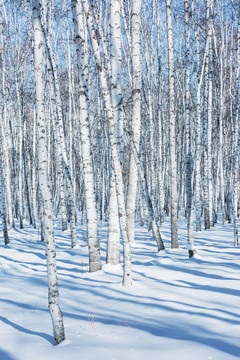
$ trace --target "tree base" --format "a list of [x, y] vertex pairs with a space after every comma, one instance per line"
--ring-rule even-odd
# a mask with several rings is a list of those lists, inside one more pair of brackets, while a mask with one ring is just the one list
[[191, 250], [190, 249], [188, 250], [189, 258], [193, 257], [196, 253], [196, 250], [195, 249]]

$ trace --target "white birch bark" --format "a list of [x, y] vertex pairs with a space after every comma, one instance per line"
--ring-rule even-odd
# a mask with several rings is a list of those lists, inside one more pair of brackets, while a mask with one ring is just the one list
[[212, 40], [212, 29], [213, 25], [212, 21], [212, 17], [211, 0], [210, 3], [210, 9], [209, 32], [209, 82], [208, 87], [209, 85], [208, 107], [208, 121], [207, 142], [207, 146], [208, 174], [208, 185], [209, 207], [209, 216], [210, 226], [214, 226], [213, 213], [213, 186], [212, 181], [213, 183], [212, 174], [212, 126], [213, 118], [212, 120], [213, 98], [213, 78], [212, 74], [213, 70], [213, 66], [212, 61], [213, 61]]
[[[209, 87], [209, 41], [207, 49], [206, 47], [206, 52], [204, 72], [204, 92], [203, 115], [203, 195], [204, 215], [204, 219], [205, 229], [210, 229], [210, 219], [209, 204], [208, 171], [208, 109]], [[207, 32], [209, 31], [209, 27], [210, 5], [210, 1], [208, 0], [206, 2], [206, 12]]]
[[6, 72], [5, 60], [4, 51], [5, 51], [3, 35], [2, 20], [2, 15], [1, 2], [0, 5], [0, 34], [1, 38], [0, 49], [0, 53], [2, 61], [2, 79], [3, 113], [3, 118], [0, 127], [1, 132], [0, 135], [2, 138], [2, 147], [3, 155], [2, 159], [4, 168], [4, 172], [3, 172], [5, 180], [6, 197], [7, 201], [7, 213], [8, 221], [10, 229], [14, 227], [14, 223], [12, 207], [11, 184], [11, 172], [9, 159], [9, 155], [7, 150], [8, 136], [5, 130], [5, 126], [8, 120], [7, 117], [7, 103], [6, 84], [5, 80]]
[[158, 249], [158, 251], [164, 250], [164, 244], [162, 240], [160, 231], [158, 227], [153, 205], [152, 201], [148, 187], [148, 184], [146, 178], [146, 169], [143, 170], [141, 164], [137, 149], [133, 141], [129, 135], [129, 141], [131, 145], [132, 153], [134, 157], [135, 164], [139, 174], [140, 184], [142, 192], [143, 193], [146, 205], [145, 209], [145, 213], [147, 220], [149, 228], [152, 229], [153, 236], [156, 241]]
[[109, 212], [108, 231], [107, 246], [106, 263], [113, 265], [116, 265], [120, 263], [120, 231], [119, 227], [118, 208], [116, 191], [116, 187], [114, 175], [114, 169], [112, 169], [111, 174], [110, 196], [109, 205]]
[[[57, 161], [56, 171], [58, 176], [59, 196], [60, 203], [61, 209], [62, 227], [62, 231], [66, 231], [68, 227], [67, 220], [66, 198], [65, 193], [65, 186], [64, 171], [63, 167], [64, 167], [62, 158], [61, 153], [61, 145], [59, 141], [58, 127], [57, 122], [57, 116], [54, 95], [54, 89], [52, 84], [51, 75], [49, 78], [50, 85], [49, 83], [49, 90], [51, 95], [50, 106], [50, 110], [52, 121], [52, 125], [55, 136], [54, 137], [54, 144], [56, 155], [56, 163]], [[50, 72], [50, 67], [49, 70]]]
[[200, 160], [201, 152], [201, 91], [202, 75], [200, 78], [198, 75], [197, 102], [197, 113], [195, 129], [195, 197], [196, 219], [196, 232], [201, 231], [201, 212], [200, 191], [200, 164], [201, 158]]
[[83, 8], [86, 15], [88, 28], [90, 33], [91, 41], [96, 61], [98, 66], [102, 92], [104, 98], [106, 113], [107, 111], [109, 130], [109, 135], [111, 150], [111, 157], [112, 159], [115, 177], [118, 205], [118, 210], [120, 225], [121, 232], [123, 241], [123, 286], [132, 286], [132, 278], [131, 249], [127, 230], [126, 213], [124, 197], [124, 191], [122, 175], [122, 170], [120, 161], [116, 136], [116, 130], [114, 122], [114, 118], [112, 104], [106, 76], [104, 72], [104, 68], [101, 59], [100, 50], [97, 36], [95, 30], [92, 14], [87, 1], [86, 0], [82, 0]]
[[[120, 0], [111, 0], [110, 8], [111, 30], [110, 36], [111, 44], [110, 42], [111, 50], [111, 92], [113, 112], [115, 128], [119, 130], [119, 123], [121, 116], [122, 109], [121, 106], [122, 97], [121, 86], [121, 34], [120, 11]], [[114, 173], [114, 169], [111, 169], [110, 186], [109, 215], [108, 235], [107, 254], [107, 263], [114, 265], [119, 264], [120, 260], [120, 233], [117, 202], [115, 178]]]
[[2, 227], [4, 242], [5, 245], [8, 245], [10, 241], [9, 240], [7, 224], [7, 219], [6, 208], [5, 199], [4, 192], [5, 194], [4, 187], [4, 181], [3, 176], [2, 165], [0, 165], [0, 190], [1, 208], [2, 226]]
[[[132, 30], [131, 37], [131, 45], [132, 67], [132, 100], [133, 104], [132, 108], [131, 125], [132, 138], [134, 142], [135, 146], [138, 152], [139, 146], [140, 137], [141, 115], [141, 55], [140, 32], [140, 22], [141, 0], [132, 0], [131, 29]], [[129, 171], [128, 179], [127, 198], [126, 202], [127, 222], [129, 240], [132, 244], [134, 241], [134, 227], [136, 196], [138, 181], [138, 172], [136, 164], [134, 159], [134, 155], [132, 153], [130, 156]]]
[[169, 111], [170, 109], [169, 117], [170, 129], [169, 133], [170, 139], [170, 162], [171, 200], [171, 248], [178, 248], [178, 237], [177, 214], [178, 197], [177, 190], [177, 171], [176, 148], [176, 140], [175, 109], [174, 102], [175, 104], [174, 75], [174, 57], [173, 38], [172, 23], [171, 4], [171, 0], [166, 0], [167, 31], [168, 39], [168, 67], [169, 89]]
[[[160, 93], [159, 97], [161, 97], [161, 100], [159, 101], [158, 112], [159, 110], [158, 117], [159, 120], [158, 125], [158, 155], [159, 159], [158, 164], [158, 181], [159, 187], [158, 185], [159, 191], [159, 207], [160, 223], [163, 224], [164, 222], [164, 187], [163, 158], [163, 117], [160, 110], [161, 106], [162, 98], [162, 96]], [[159, 85], [159, 93], [161, 92], [160, 87]]]
[[36, 104], [37, 122], [38, 144], [37, 148], [38, 154], [38, 167], [39, 185], [43, 207], [44, 230], [44, 238], [46, 245], [47, 266], [48, 280], [48, 302], [52, 321], [55, 344], [61, 343], [65, 338], [62, 313], [59, 304], [58, 282], [56, 270], [56, 256], [53, 226], [52, 201], [52, 197], [48, 180], [47, 171], [48, 173], [48, 165], [46, 161], [47, 157], [46, 131], [45, 124], [44, 101], [44, 87], [42, 75], [43, 49], [43, 41], [41, 27], [41, 20], [38, 0], [33, 0], [32, 6], [33, 14], [34, 42], [34, 69], [36, 92]]
[[[3, 160], [2, 143], [2, 135], [0, 132], [0, 195], [1, 207], [2, 227], [4, 242], [5, 245], [8, 245], [9, 241], [8, 231], [7, 224], [6, 203], [5, 202], [5, 187], [3, 173], [3, 163], [2, 158]], [[2, 124], [2, 110], [0, 106], [0, 121]]]
[[84, 181], [84, 185], [86, 197], [86, 210], [88, 233], [89, 261], [89, 271], [91, 272], [101, 270], [100, 249], [98, 236], [97, 217], [97, 209], [94, 183], [91, 144], [90, 131], [89, 109], [88, 100], [88, 56], [85, 26], [86, 26], [83, 15], [81, 0], [72, 0], [72, 8], [74, 24], [75, 39], [76, 45], [79, 80], [79, 88], [80, 112], [79, 116], [81, 135], [81, 150], [83, 165]]
[[[26, 202], [27, 202], [26, 206], [28, 211], [29, 223], [31, 225], [33, 224], [32, 215], [32, 211], [30, 199], [30, 193], [29, 178], [29, 173], [27, 163], [28, 163], [27, 158], [27, 156], [25, 148], [25, 139], [23, 139], [23, 164], [24, 182], [25, 186], [24, 185], [23, 189], [25, 188]], [[26, 133], [26, 123], [24, 123], [23, 132], [25, 135]]]
[[192, 130], [190, 115], [190, 53], [190, 42], [189, 13], [190, 9], [189, 0], [184, 0], [185, 16], [185, 60], [186, 64], [185, 73], [185, 115], [186, 137], [186, 187], [187, 201], [186, 205], [187, 211], [188, 240], [189, 252], [189, 257], [192, 257], [194, 253], [194, 248], [193, 225], [193, 208], [192, 210], [193, 200], [192, 180], [193, 168], [192, 150], [191, 141], [191, 128]]
[[36, 194], [36, 151], [36, 108], [34, 105], [34, 110], [33, 129], [33, 147], [32, 152], [33, 152], [32, 171], [32, 202], [33, 224], [34, 228], [38, 227], [37, 226], [37, 213]]
[[61, 149], [61, 155], [64, 167], [68, 188], [68, 194], [70, 206], [70, 218], [71, 240], [71, 244], [74, 248], [77, 244], [76, 234], [75, 213], [76, 209], [75, 208], [75, 204], [73, 192], [73, 184], [71, 176], [69, 169], [69, 165], [66, 147], [65, 137], [63, 129], [62, 102], [61, 104], [60, 88], [58, 76], [56, 63], [54, 54], [51, 47], [50, 39], [48, 35], [46, 35], [46, 31], [45, 26], [42, 26], [42, 29], [46, 43], [48, 58], [50, 66], [53, 79], [54, 91], [56, 101], [57, 117], [57, 136], [59, 149]]
[[163, 73], [161, 70], [162, 63], [161, 54], [161, 47], [160, 24], [160, 10], [161, 9], [157, 8], [158, 13], [157, 16], [157, 25], [158, 23], [157, 29], [158, 51], [158, 80], [159, 78], [158, 87], [158, 104], [157, 108], [158, 116], [158, 181], [159, 187], [158, 185], [159, 191], [159, 206], [160, 224], [164, 223], [164, 159], [164, 155], [163, 157], [164, 151], [163, 147], [164, 137], [164, 127], [163, 123], [164, 119], [163, 111], [163, 96], [162, 92], [163, 78]]
[[23, 133], [22, 126], [23, 128], [22, 111], [21, 109], [22, 107], [20, 96], [19, 81], [19, 75], [15, 69], [16, 84], [17, 104], [18, 113], [19, 129], [19, 142], [18, 147], [19, 145], [18, 151], [19, 155], [18, 164], [18, 199], [19, 207], [18, 209], [19, 213], [19, 217], [20, 229], [23, 229], [23, 162], [22, 147]]
[[7, 148], [7, 138], [6, 133], [4, 127], [4, 122], [6, 125], [7, 117], [7, 107], [6, 109], [7, 104], [5, 102], [4, 107], [4, 115], [5, 121], [2, 122], [1, 130], [2, 142], [2, 149], [4, 156], [2, 160], [4, 167], [3, 172], [5, 180], [6, 187], [5, 192], [6, 190], [7, 208], [7, 216], [10, 229], [15, 227], [14, 226], [14, 222], [12, 206], [11, 185], [11, 171], [9, 159], [9, 154]]
[[240, 7], [239, 9], [238, 29], [237, 52], [237, 66], [236, 89], [235, 99], [234, 116], [234, 121], [233, 144], [233, 201], [232, 199], [233, 207], [233, 213], [234, 235], [234, 246], [239, 246], [238, 229], [238, 190], [239, 184], [238, 186], [239, 176], [239, 105], [240, 83]]
[[223, 14], [223, 10], [222, 8], [221, 17], [222, 21], [221, 30], [221, 37], [220, 60], [220, 96], [219, 123], [219, 145], [218, 149], [219, 157], [219, 183], [220, 181], [219, 188], [219, 198], [220, 207], [222, 214], [222, 220], [224, 225], [225, 219], [225, 214], [224, 210], [225, 206], [225, 193], [224, 189], [225, 185], [224, 176], [224, 159], [223, 132], [223, 118], [225, 114], [224, 105], [224, 63], [225, 63], [224, 59], [224, 55], [225, 41], [224, 37]]
[[[200, 188], [201, 180], [200, 168], [201, 158], [201, 139], [202, 135], [201, 122], [201, 91], [204, 72], [206, 60], [207, 55], [208, 57], [209, 45], [209, 37], [207, 34], [207, 37], [204, 54], [204, 58], [202, 63], [202, 67], [198, 66], [197, 85], [197, 112], [195, 130], [195, 196], [196, 218], [196, 231], [201, 231], [201, 205], [200, 194], [201, 186]], [[199, 59], [199, 53], [200, 49], [198, 40], [199, 42], [198, 31], [197, 33], [196, 39], [197, 41], [197, 59]]]
[[206, 0], [206, 13], [208, 46], [206, 54], [205, 67], [205, 77], [204, 100], [204, 124], [203, 131], [204, 153], [204, 193], [204, 215], [205, 229], [210, 229], [210, 226], [213, 226], [213, 207], [212, 200], [213, 202], [212, 187], [212, 154], [211, 147], [212, 125], [212, 63], [212, 27], [211, 0]]
[[[68, 93], [68, 102], [69, 106], [68, 113], [69, 138], [69, 144], [68, 148], [69, 156], [69, 170], [71, 175], [72, 183], [72, 190], [73, 194], [74, 206], [76, 206], [76, 181], [75, 183], [76, 177], [74, 172], [73, 155], [73, 148], [74, 126], [75, 125], [74, 118], [74, 111], [75, 107], [74, 96], [73, 97], [74, 91], [74, 78], [72, 62], [71, 55], [71, 40], [73, 43], [73, 39], [70, 36], [69, 28], [70, 29], [68, 18], [66, 0], [64, 0], [65, 13], [66, 21], [67, 46], [67, 52], [68, 74], [68, 82], [69, 86]], [[70, 204], [72, 199], [69, 198]], [[75, 219], [76, 217], [76, 211], [75, 213]]]

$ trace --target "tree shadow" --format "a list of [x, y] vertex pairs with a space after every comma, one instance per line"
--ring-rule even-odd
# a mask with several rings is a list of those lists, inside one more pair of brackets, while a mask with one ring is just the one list
[[14, 360], [8, 353], [1, 349], [0, 350], [0, 359], [3, 360]]
[[[42, 332], [38, 332], [30, 330], [7, 319], [7, 318], [0, 315], [0, 320], [6, 324], [13, 327], [15, 329], [19, 331], [27, 334], [36, 336], [41, 337], [46, 340], [52, 345], [54, 345], [54, 341], [53, 337], [49, 335]], [[0, 352], [0, 360], [5, 359], [1, 357], [1, 349]], [[6, 360], [8, 359], [7, 357]]]

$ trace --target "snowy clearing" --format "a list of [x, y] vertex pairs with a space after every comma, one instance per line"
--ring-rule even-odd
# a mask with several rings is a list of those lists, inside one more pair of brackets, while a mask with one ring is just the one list
[[[179, 228], [180, 249], [171, 251], [169, 240], [170, 234], [168, 219], [161, 229], [167, 250], [158, 254], [155, 244], [145, 228], [137, 227], [136, 234], [136, 243], [132, 249], [134, 285], [130, 288], [121, 287], [122, 269], [104, 265], [101, 272], [88, 274], [88, 251], [85, 245], [84, 227], [78, 226], [78, 248], [70, 249], [70, 232], [60, 232], [60, 223], [55, 228], [60, 298], [60, 303], [64, 316], [66, 340], [58, 346], [53, 346], [52, 326], [47, 304], [47, 292], [45, 246], [40, 240], [39, 230], [34, 230], [26, 224], [23, 230], [16, 229], [9, 232], [11, 242], [8, 246], [0, 245], [0, 267], [1, 285], [0, 308], [0, 360], [7, 360], [63, 360], [70, 359], [101, 360], [154, 359], [171, 360], [175, 359], [196, 360], [210, 359], [223, 360], [238, 359], [240, 355], [240, 306], [239, 302], [240, 288], [239, 272], [240, 268], [240, 249], [233, 247], [233, 234], [232, 225], [217, 225], [213, 229], [196, 234], [197, 256], [189, 261], [186, 243], [186, 223], [182, 218]], [[100, 236], [103, 265], [105, 258], [107, 226], [100, 226]]]

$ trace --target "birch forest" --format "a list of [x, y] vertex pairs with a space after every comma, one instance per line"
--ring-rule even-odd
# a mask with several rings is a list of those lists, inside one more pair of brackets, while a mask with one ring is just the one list
[[62, 313], [59, 303], [54, 227], [56, 218], [61, 218], [62, 232], [70, 228], [71, 238], [69, 248], [77, 248], [79, 235], [75, 228], [78, 223], [85, 225], [89, 259], [89, 272], [98, 272], [102, 267], [99, 232], [99, 224], [107, 223], [108, 229], [105, 262], [112, 265], [123, 264], [122, 284], [125, 288], [133, 286], [131, 253], [135, 242], [135, 223], [148, 227], [157, 250], [161, 253], [165, 248], [161, 227], [168, 217], [171, 224], [171, 248], [179, 248], [178, 220], [181, 213], [187, 220], [187, 258], [195, 257], [194, 235], [198, 232], [214, 227], [216, 223], [233, 224], [231, 236], [233, 248], [239, 246], [240, 176], [239, 137], [240, 131], [240, 0], [0, 0], [0, 211], [2, 226], [2, 243], [9, 245], [9, 233], [18, 226], [20, 232], [27, 223], [40, 230], [41, 240], [45, 242], [48, 276], [48, 302], [53, 325], [55, 344], [61, 343], [65, 337]]

